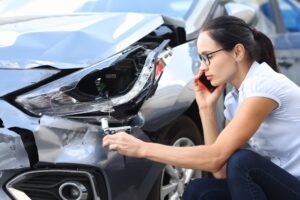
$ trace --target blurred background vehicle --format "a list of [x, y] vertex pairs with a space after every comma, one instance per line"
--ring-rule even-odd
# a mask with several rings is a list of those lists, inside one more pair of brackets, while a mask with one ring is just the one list
[[300, 67], [299, 69], [300, 63], [300, 2], [295, 0], [278, 0], [268, 4], [264, 3], [261, 7], [261, 11], [274, 26], [275, 26], [276, 32], [272, 37], [275, 46], [277, 59], [282, 73], [286, 75], [299, 85], [300, 85]]
[[[262, 2], [250, 1], [246, 2], [209, 0], [205, 1], [191, 0], [147, 1], [131, 0], [82, 0], [78, 1], [56, 0], [49, 1], [27, 0], [2, 0], [0, 8], [0, 81], [0, 130], [1, 160], [0, 164], [1, 178], [0, 199], [31, 199], [40, 200], [50, 199], [153, 200], [175, 200], [180, 198], [186, 184], [194, 178], [204, 176], [203, 172], [161, 164], [142, 159], [128, 158], [101, 147], [103, 135], [125, 130], [143, 140], [179, 146], [190, 146], [202, 143], [201, 121], [195, 101], [192, 80], [200, 65], [195, 41], [201, 27], [207, 21], [220, 15], [233, 15], [243, 19], [252, 26], [270, 35], [275, 45], [279, 63], [283, 72], [298, 83], [299, 53], [297, 23], [286, 26], [280, 12], [286, 12], [286, 6], [292, 1], [276, 1]], [[218, 125], [221, 130], [223, 124], [223, 106], [221, 98], [218, 104]]]
[[280, 68], [281, 73], [286, 75], [296, 83], [300, 86], [300, 17], [300, 2], [297, 0], [251, 0], [253, 1], [236, 0], [236, 2], [242, 3], [250, 6], [255, 9], [256, 15], [256, 19], [253, 25], [259, 30], [261, 30], [269, 36], [272, 40], [275, 48], [278, 64]]

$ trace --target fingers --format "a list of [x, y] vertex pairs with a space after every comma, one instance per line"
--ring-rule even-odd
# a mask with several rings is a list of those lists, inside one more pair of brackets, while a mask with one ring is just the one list
[[103, 137], [102, 146], [104, 147], [108, 147], [110, 150], [111, 148], [110, 146], [112, 145], [112, 148], [114, 148], [118, 147], [116, 145], [118, 144], [115, 144], [119, 141], [121, 136], [122, 136], [123, 132], [121, 132], [111, 135], [105, 135], [107, 136]]
[[128, 142], [128, 137], [131, 137], [125, 132], [118, 132], [118, 133], [111, 135], [107, 135], [104, 137], [103, 138], [102, 142], [102, 146], [108, 148], [110, 150], [122, 151], [124, 144], [127, 144]]
[[119, 149], [120, 144], [119, 143], [119, 138], [114, 135], [107, 135], [103, 138], [102, 145], [103, 147], [107, 148], [112, 151], [118, 151]]
[[194, 76], [194, 81], [193, 79], [195, 90], [196, 91], [204, 91], [205, 88], [204, 88], [199, 79], [200, 79], [200, 77], [204, 72], [204, 70], [199, 70], [197, 74]]
[[118, 145], [116, 144], [110, 144], [108, 148], [109, 148], [109, 150], [117, 151], [118, 149]]
[[124, 132], [120, 132], [112, 135], [108, 135], [104, 137], [102, 142], [102, 146], [107, 148], [110, 150], [114, 150], [121, 154], [126, 156], [137, 157], [141, 158], [143, 155], [143, 150], [144, 142], [137, 138]]
[[205, 71], [201, 69], [200, 68], [198, 72], [194, 77], [194, 81], [199, 81], [200, 76], [204, 73], [205, 73]]

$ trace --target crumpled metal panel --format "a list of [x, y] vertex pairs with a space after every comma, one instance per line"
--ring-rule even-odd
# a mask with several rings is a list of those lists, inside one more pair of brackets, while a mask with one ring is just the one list
[[[108, 181], [108, 187], [113, 199], [117, 200], [130, 199], [143, 199], [145, 193], [149, 192], [149, 183], [153, 183], [157, 177], [163, 165], [158, 165], [152, 161], [144, 159], [129, 157], [124, 157], [115, 151], [111, 151], [105, 148], [102, 148], [102, 136], [103, 132], [99, 126], [59, 117], [42, 116], [40, 123], [40, 127], [34, 133], [36, 143], [40, 162], [54, 163], [57, 164], [61, 163], [65, 164], [68, 163], [76, 165], [77, 164], [83, 164], [97, 167], [102, 170]], [[149, 141], [149, 138], [138, 128], [133, 128], [132, 133], [131, 134], [145, 141]], [[145, 179], [145, 175], [149, 176]]]
[[102, 147], [102, 141], [101, 139], [103, 132], [100, 126], [93, 125], [79, 122], [57, 117], [43, 116], [40, 120], [40, 126], [34, 134], [35, 139], [38, 150], [39, 160], [42, 162], [55, 162], [90, 164], [98, 166], [100, 161], [107, 158], [107, 150]]
[[32, 68], [44, 65], [49, 65], [59, 69], [74, 68], [81, 68], [89, 66], [115, 54], [125, 49], [129, 46], [154, 30], [162, 24], [163, 20], [160, 15], [150, 14], [124, 13], [99, 13], [97, 14], [75, 14], [51, 16], [17, 17], [6, 18], [0, 27], [0, 68]]
[[59, 70], [42, 69], [38, 69], [18, 70], [14, 70], [0, 69], [1, 78], [0, 85], [0, 96], [3, 96], [7, 94], [32, 85], [52, 76], [59, 72]]
[[3, 124], [4, 127], [8, 129], [12, 127], [18, 127], [23, 128], [29, 130], [35, 130], [38, 125], [38, 122], [39, 118], [31, 117], [22, 112], [12, 105], [6, 102], [7, 101], [0, 100], [0, 119], [2, 120]]
[[0, 150], [1, 148], [0, 155], [0, 170], [15, 169], [26, 167], [29, 167], [30, 165], [26, 150], [25, 151], [24, 145], [20, 136], [14, 132], [6, 129], [4, 128], [0, 128]]
[[[34, 135], [38, 151], [39, 161], [43, 162], [58, 163], [76, 163], [92, 165], [97, 167], [101, 166], [104, 168], [108, 166], [112, 167], [112, 165], [117, 168], [124, 167], [124, 162], [121, 155], [114, 151], [110, 151], [106, 148], [102, 148], [103, 129], [99, 126], [59, 117], [47, 116], [45, 115], [41, 117], [39, 127], [34, 131]], [[146, 141], [150, 140], [138, 127], [136, 131], [134, 128], [132, 133], [134, 136]]]

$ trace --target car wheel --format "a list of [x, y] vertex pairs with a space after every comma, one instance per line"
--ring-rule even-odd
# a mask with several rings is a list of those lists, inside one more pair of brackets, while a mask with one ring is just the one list
[[[147, 199], [150, 200], [177, 200], [181, 199], [185, 186], [193, 179], [202, 177], [202, 172], [191, 169], [187, 169], [170, 165], [166, 165], [162, 171], [159, 177], [155, 183]], [[176, 146], [181, 146], [181, 147], [198, 145], [203, 143], [202, 135], [192, 119], [186, 116], [181, 116], [166, 127], [159, 131], [159, 143]]]

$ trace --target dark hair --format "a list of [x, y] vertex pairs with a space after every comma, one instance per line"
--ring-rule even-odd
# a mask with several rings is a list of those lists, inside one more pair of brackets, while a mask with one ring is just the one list
[[205, 24], [200, 31], [208, 31], [209, 35], [226, 50], [232, 50], [236, 44], [241, 43], [245, 48], [248, 53], [251, 60], [253, 61], [255, 60], [260, 63], [265, 62], [272, 67], [274, 71], [279, 71], [276, 61], [273, 45], [270, 39], [266, 35], [261, 32], [251, 28], [241, 19], [236, 17], [230, 16], [222, 16], [214, 19]]

